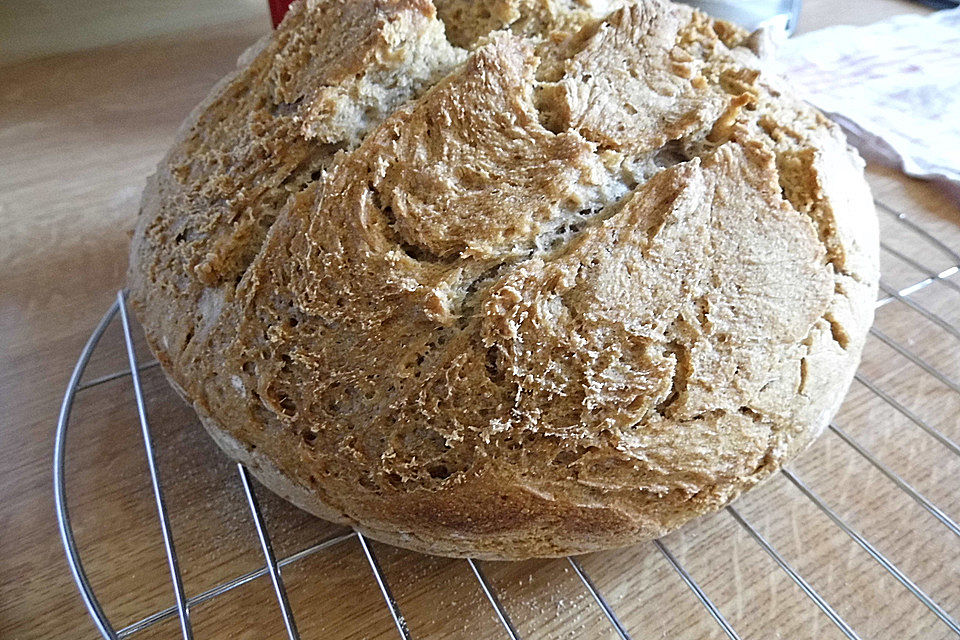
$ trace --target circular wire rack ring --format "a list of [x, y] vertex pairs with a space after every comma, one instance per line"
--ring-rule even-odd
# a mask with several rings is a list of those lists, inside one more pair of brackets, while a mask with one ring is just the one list
[[[372, 545], [357, 531], [323, 540], [282, 559], [276, 559], [251, 479], [243, 465], [236, 466], [266, 565], [188, 598], [185, 594], [151, 438], [149, 422], [139, 372], [158, 365], [156, 361], [139, 365], [135, 352], [125, 294], [121, 291], [87, 340], [73, 369], [59, 412], [54, 445], [53, 480], [57, 522], [71, 572], [84, 603], [101, 637], [111, 640], [125, 639], [156, 623], [176, 615], [183, 639], [193, 638], [189, 606], [204, 602], [257, 578], [269, 575], [288, 639], [299, 640], [297, 624], [286, 595], [281, 568], [356, 536], [400, 637], [406, 640], [413, 636], [387, 581]], [[131, 378], [175, 603], [119, 630], [115, 629], [95, 594], [84, 567], [71, 524], [66, 492], [67, 433], [73, 406], [79, 391], [125, 376]], [[896, 302], [943, 329], [953, 338], [960, 340], [960, 328], [909, 296], [934, 284], [960, 295], [960, 286], [952, 278], [960, 272], [960, 255], [908, 217], [878, 202], [877, 206], [904, 227], [923, 238], [930, 250], [948, 256], [953, 266], [937, 272], [882, 242], [880, 249], [924, 274], [926, 278], [898, 290], [881, 281], [882, 296], [877, 308]], [[780, 473], [870, 557], [939, 619], [941, 623], [960, 638], [960, 625], [934, 598], [926, 593], [858, 531], [848, 524], [794, 472], [784, 468]], [[856, 640], [861, 637], [736, 507], [727, 507], [727, 512], [846, 638]], [[883, 463], [873, 453], [834, 423], [829, 429], [960, 540], [960, 524]], [[81, 384], [84, 373], [105, 332], [118, 316], [121, 321], [129, 368]], [[664, 560], [689, 589], [728, 639], [738, 640], [740, 636], [721, 611], [662, 540], [652, 542]], [[887, 404], [946, 448], [953, 456], [960, 456], [960, 445], [878, 386], [876, 382], [858, 372], [854, 379], [871, 393], [875, 401]], [[875, 327], [870, 333], [948, 390], [960, 393], [960, 385], [928, 361]], [[505, 637], [516, 640], [522, 637], [479, 563], [465, 560], [493, 611]], [[608, 622], [614, 635], [622, 640], [631, 639], [627, 629], [577, 558], [567, 561]]]

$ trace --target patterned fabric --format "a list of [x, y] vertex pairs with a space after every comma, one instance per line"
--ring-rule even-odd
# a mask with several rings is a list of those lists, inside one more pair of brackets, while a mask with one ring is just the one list
[[925, 17], [906, 15], [865, 27], [835, 26], [801, 36], [784, 43], [778, 55], [782, 72], [793, 80], [805, 98], [829, 114], [847, 129], [850, 139], [865, 155], [882, 158], [900, 164], [906, 173], [925, 178], [944, 178], [960, 185], [960, 12], [960, 8], [934, 13]]

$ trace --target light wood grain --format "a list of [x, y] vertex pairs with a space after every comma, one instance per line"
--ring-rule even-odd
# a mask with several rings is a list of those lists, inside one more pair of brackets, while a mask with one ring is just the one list
[[0, 64], [43, 56], [66, 53], [168, 34], [180, 33], [201, 27], [208, 27], [256, 17], [265, 25], [269, 22], [266, 0], [115, 0], [5, 0], [0, 6]]
[[[96, 634], [71, 581], [55, 527], [50, 470], [55, 415], [70, 369], [85, 339], [122, 284], [127, 242], [142, 183], [188, 110], [265, 29], [259, 20], [186, 36], [0, 68], [0, 558], [0, 638], [92, 638]], [[92, 582], [110, 617], [120, 627], [173, 603], [127, 377], [84, 391], [78, 398], [69, 438], [68, 492], [77, 535]], [[144, 384], [187, 594], [192, 595], [264, 565], [233, 466], [215, 448], [155, 368], [144, 373]], [[951, 637], [948, 630], [783, 478], [776, 478], [737, 502], [737, 507], [865, 638], [934, 639]], [[793, 466], [797, 474], [956, 617], [960, 617], [960, 556], [957, 539], [835, 435], [827, 433]], [[668, 535], [665, 541], [744, 638], [841, 638], [839, 631], [725, 512]], [[720, 639], [722, 632], [652, 544], [584, 557], [583, 564], [635, 638]], [[395, 638], [395, 630], [356, 541], [350, 539], [283, 570], [303, 638]], [[416, 638], [504, 638], [466, 562], [421, 556], [375, 544], [390, 583]], [[564, 560], [482, 565], [524, 638], [614, 638], [610, 625]], [[960, 518], [960, 459], [855, 382], [837, 423], [955, 519]], [[954, 440], [960, 440], [960, 396], [873, 338], [861, 368], [864, 374]], [[282, 622], [266, 577], [193, 609], [197, 638], [282, 638]], [[953, 247], [960, 250], [960, 210], [940, 189], [875, 166], [869, 175], [878, 199], [906, 212]], [[876, 326], [960, 381], [960, 342], [896, 301], [880, 309]], [[261, 497], [278, 556], [284, 556], [344, 530], [306, 516], [262, 490]], [[883, 0], [837, 4], [808, 0], [803, 25], [839, 20], [862, 21], [914, 5]], [[936, 271], [951, 266], [951, 259], [880, 212], [885, 240]], [[913, 298], [960, 324], [960, 293], [935, 283]], [[126, 366], [116, 325], [91, 362], [88, 379]], [[900, 288], [926, 275], [885, 254], [885, 279]], [[135, 638], [177, 638], [177, 625], [169, 619]]]

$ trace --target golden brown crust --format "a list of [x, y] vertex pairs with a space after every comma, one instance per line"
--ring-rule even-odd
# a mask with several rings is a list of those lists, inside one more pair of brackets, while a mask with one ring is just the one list
[[[833, 124], [793, 97], [747, 48], [747, 34], [664, 0], [635, 1], [597, 17], [595, 3], [526, 0], [438, 1], [439, 19], [427, 0], [317, 0], [296, 6], [277, 34], [197, 111], [148, 186], [131, 254], [130, 297], [165, 371], [228, 454], [249, 464], [270, 487], [321, 517], [354, 525], [374, 538], [432, 553], [497, 558], [562, 555], [618, 546], [654, 537], [729, 502], [809, 444], [836, 411], [853, 374], [871, 318], [877, 275], [877, 225], [859, 162]], [[441, 18], [464, 20], [447, 28], [470, 54], [445, 40]]]
[[546, 35], [568, 34], [577, 30], [593, 17], [599, 17], [607, 14], [615, 7], [623, 4], [622, 0], [484, 0], [478, 2], [474, 0], [434, 0], [438, 16], [445, 24], [449, 40], [456, 46], [473, 48], [492, 32], [508, 29], [518, 35], [538, 37]]

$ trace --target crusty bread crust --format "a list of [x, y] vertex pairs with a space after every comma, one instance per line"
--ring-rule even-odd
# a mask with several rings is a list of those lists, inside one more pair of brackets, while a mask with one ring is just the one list
[[430, 553], [493, 559], [564, 555], [620, 546], [657, 536], [725, 505], [809, 445], [837, 410], [854, 373], [872, 316], [878, 273], [877, 223], [860, 161], [837, 128], [766, 71], [744, 31], [664, 0], [625, 2], [590, 0], [310, 0], [296, 5], [275, 35], [257, 46], [193, 113], [147, 186], [131, 250], [130, 297], [152, 348], [168, 376], [220, 446], [276, 492], [319, 517], [354, 526], [375, 539]]

